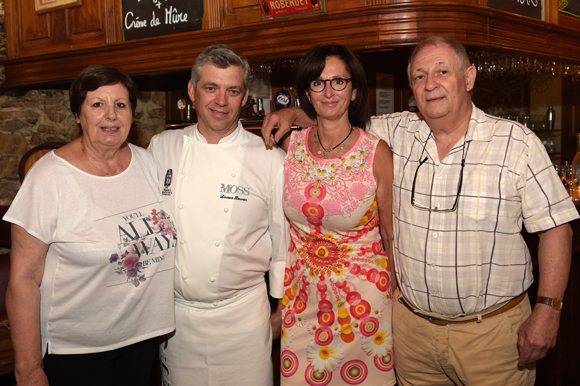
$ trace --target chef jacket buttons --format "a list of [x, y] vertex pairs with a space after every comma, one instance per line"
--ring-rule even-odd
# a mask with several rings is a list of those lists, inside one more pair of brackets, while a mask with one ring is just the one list
[[183, 205], [179, 205], [178, 207], [181, 211], [183, 209]]
[[182, 274], [182, 280], [184, 280], [184, 281], [188, 279], [189, 277], [189, 276], [184, 274], [183, 276]]
[[220, 242], [215, 242], [215, 246], [218, 247], [220, 246]]
[[218, 306], [218, 302], [213, 302], [213, 305], [217, 307]]
[[237, 146], [241, 149], [242, 147], [243, 149], [243, 145], [241, 144]]
[[184, 240], [180, 240], [180, 244], [183, 245], [185, 244], [185, 241]]
[[228, 213], [227, 212], [230, 210], [228, 208], [224, 208], [224, 212]]
[[236, 173], [232, 173], [231, 176], [233, 178], [237, 177], [236, 176]]
[[212, 276], [212, 277], [209, 278], [210, 282], [213, 282], [211, 283], [215, 282], [216, 278]]

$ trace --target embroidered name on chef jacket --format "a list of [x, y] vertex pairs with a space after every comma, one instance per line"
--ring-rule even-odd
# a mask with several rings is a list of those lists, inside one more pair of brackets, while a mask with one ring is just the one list
[[239, 196], [250, 196], [250, 188], [236, 185], [228, 184], [223, 184], [222, 182], [220, 190], [221, 195], [220, 196], [221, 199], [226, 199], [242, 201], [247, 201], [247, 199]]
[[172, 194], [172, 190], [168, 187], [171, 185], [173, 178], [173, 171], [172, 169], [168, 169], [165, 176], [164, 183], [164, 188], [162, 192], [162, 195], [171, 196]]

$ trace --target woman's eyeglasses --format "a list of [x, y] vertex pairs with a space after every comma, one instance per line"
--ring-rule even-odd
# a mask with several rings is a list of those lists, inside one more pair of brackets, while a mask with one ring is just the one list
[[311, 91], [316, 92], [320, 92], [324, 91], [327, 82], [329, 82], [332, 89], [336, 91], [340, 91], [344, 90], [347, 86], [348, 82], [349, 82], [353, 79], [351, 78], [338, 77], [331, 79], [317, 79], [312, 81], [308, 84]]
[[463, 145], [461, 166], [457, 194], [453, 205], [451, 209], [439, 209], [439, 207], [432, 208], [423, 206], [419, 204], [415, 203], [415, 190], [417, 177], [419, 169], [428, 159], [427, 155], [422, 161], [421, 158], [423, 156], [427, 142], [432, 133], [431, 131], [426, 140], [420, 157], [419, 156], [420, 161], [415, 173], [413, 181], [411, 196], [411, 205], [418, 210], [422, 210], [431, 212], [446, 213], [453, 212], [457, 210], [459, 198], [462, 186], [463, 178], [463, 172], [465, 164], [465, 139]]

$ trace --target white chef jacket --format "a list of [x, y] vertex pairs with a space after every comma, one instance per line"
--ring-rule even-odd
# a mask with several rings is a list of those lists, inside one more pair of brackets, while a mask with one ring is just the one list
[[195, 125], [179, 130], [165, 131], [152, 139], [149, 149], [159, 163], [160, 191], [174, 214], [179, 240], [176, 257], [176, 273], [175, 282], [176, 296], [190, 302], [211, 303], [217, 307], [222, 300], [229, 299], [245, 290], [255, 287], [264, 281], [264, 272], [269, 271], [270, 296], [282, 299], [286, 256], [290, 240], [287, 223], [282, 207], [284, 177], [283, 172], [284, 152], [279, 149], [266, 149], [262, 139], [245, 130], [239, 122], [236, 130], [217, 144], [208, 144]]

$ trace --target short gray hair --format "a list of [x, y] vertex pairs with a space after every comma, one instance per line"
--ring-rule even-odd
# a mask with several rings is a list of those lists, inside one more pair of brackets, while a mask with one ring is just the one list
[[464, 76], [466, 71], [471, 65], [467, 52], [464, 46], [456, 40], [452, 38], [444, 36], [432, 36], [420, 42], [415, 48], [409, 60], [407, 68], [407, 72], [409, 84], [412, 88], [411, 68], [413, 61], [420, 50], [427, 46], [436, 46], [440, 44], [448, 45], [450, 48], [454, 50], [457, 56], [462, 76]]
[[191, 82], [195, 89], [200, 78], [202, 67], [207, 64], [210, 64], [218, 68], [223, 69], [233, 66], [241, 67], [244, 71], [244, 88], [248, 89], [252, 80], [252, 74], [250, 65], [245, 57], [237, 51], [231, 47], [223, 44], [213, 44], [215, 45], [208, 46], [196, 59], [191, 71]]

